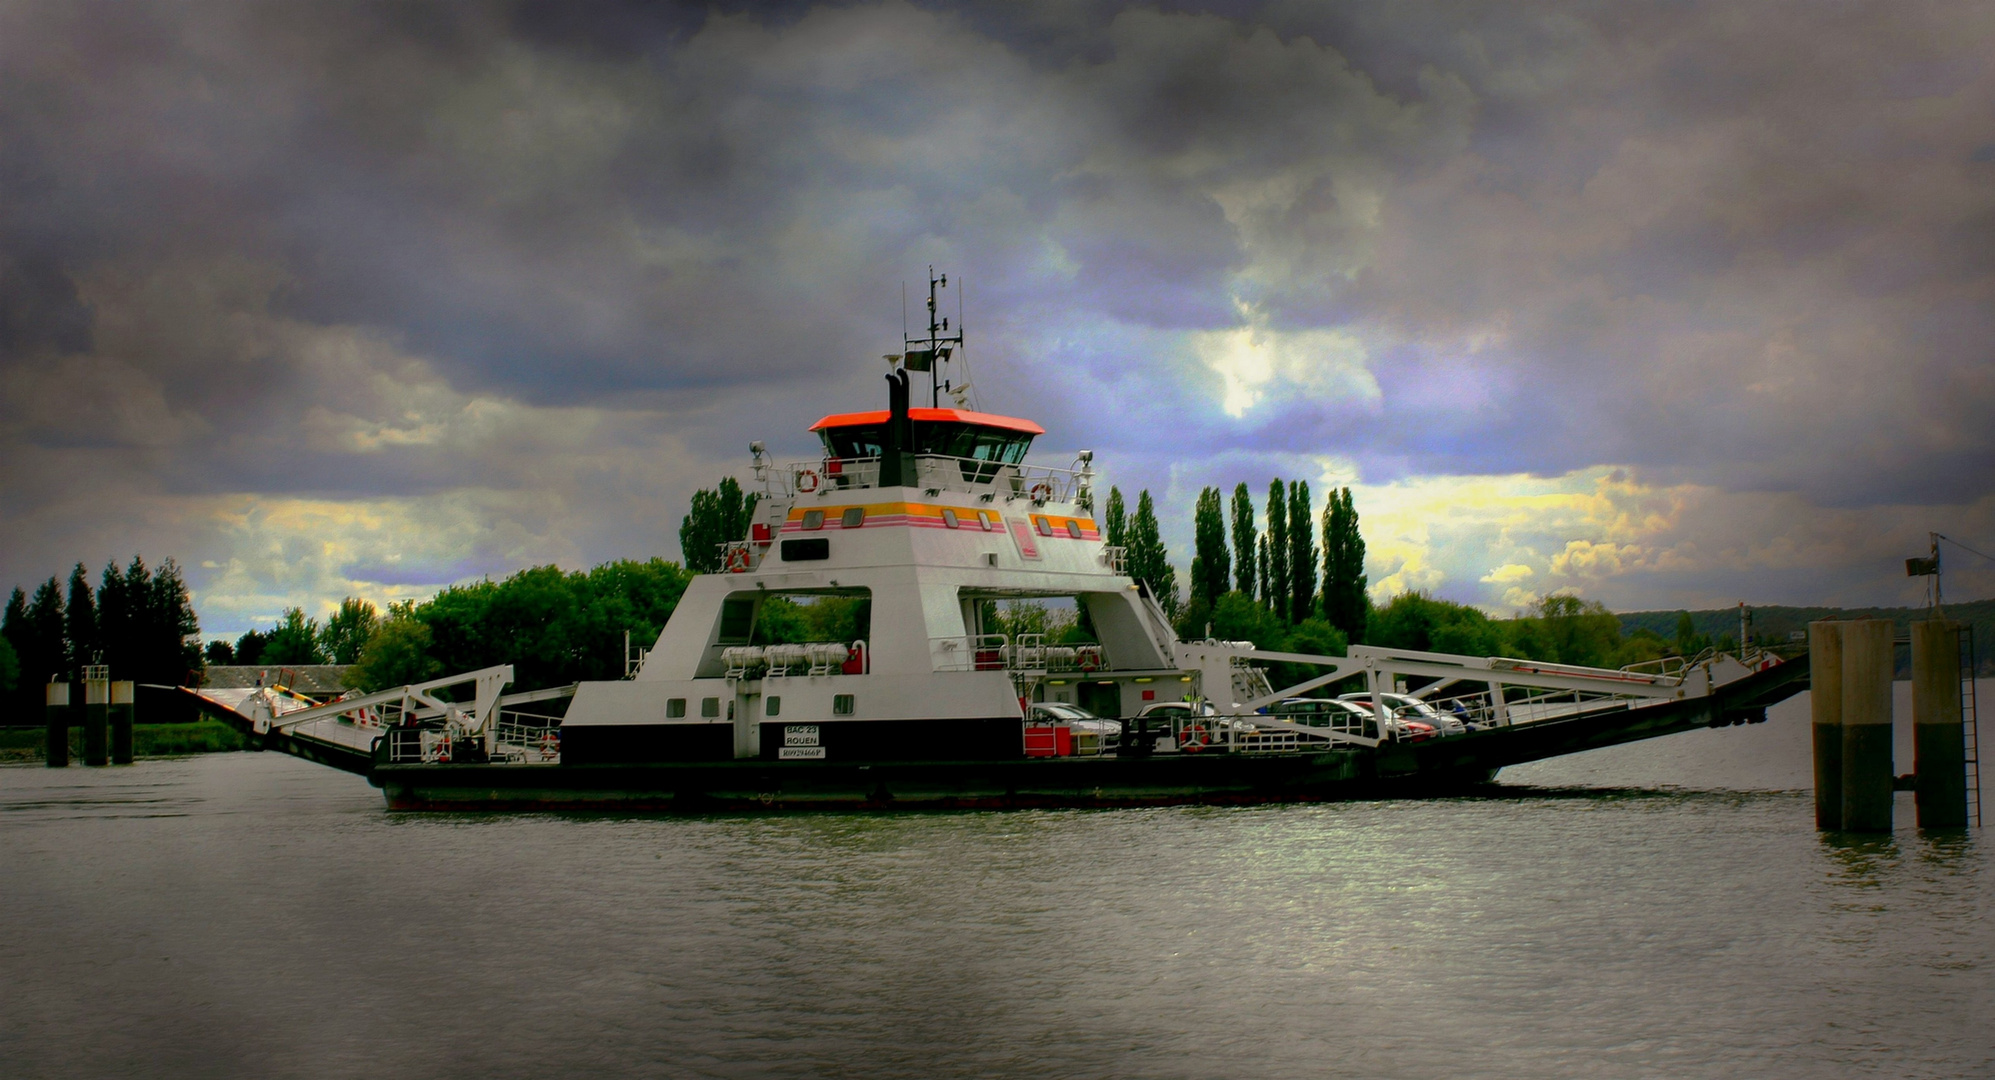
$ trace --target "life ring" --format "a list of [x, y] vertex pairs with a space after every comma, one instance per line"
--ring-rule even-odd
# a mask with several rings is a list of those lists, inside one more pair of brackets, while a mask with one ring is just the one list
[[731, 573], [739, 573], [748, 571], [750, 562], [747, 548], [735, 547], [728, 550], [726, 558], [726, 572]]
[[441, 764], [450, 762], [450, 742], [447, 738], [435, 744], [435, 762]]
[[816, 491], [820, 484], [820, 478], [816, 470], [804, 469], [797, 474], [796, 481], [796, 490], [803, 495]]
[[560, 749], [559, 738], [554, 732], [550, 731], [543, 734], [538, 742], [538, 748], [543, 757], [551, 757], [558, 756]]
[[1030, 491], [1032, 499], [1036, 502], [1043, 503], [1050, 500], [1053, 494], [1053, 489], [1050, 483], [1042, 481], [1033, 485]]
[[1077, 650], [1077, 662], [1080, 670], [1088, 672], [1099, 670], [1103, 665], [1101, 651], [1099, 646], [1082, 645]]
[[1194, 723], [1181, 730], [1179, 737], [1180, 748], [1185, 752], [1196, 753], [1211, 742], [1210, 733], [1203, 725]]

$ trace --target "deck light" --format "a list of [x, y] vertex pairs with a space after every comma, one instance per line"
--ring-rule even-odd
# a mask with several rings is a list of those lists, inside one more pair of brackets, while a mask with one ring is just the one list
[[1146, 684], [1154, 681], [1154, 677], [1137, 677], [1133, 681], [1140, 684]]

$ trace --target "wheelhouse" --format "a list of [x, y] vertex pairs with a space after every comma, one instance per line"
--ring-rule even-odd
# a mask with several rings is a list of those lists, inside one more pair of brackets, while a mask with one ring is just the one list
[[[952, 408], [911, 408], [909, 412], [914, 442], [909, 449], [916, 455], [954, 458], [962, 461], [967, 479], [978, 472], [986, 479], [1000, 467], [1022, 465], [1034, 437], [1045, 432], [1038, 424], [1021, 419]], [[844, 461], [876, 459], [883, 455], [888, 441], [889, 410], [829, 415], [810, 428], [820, 435], [828, 459]]]

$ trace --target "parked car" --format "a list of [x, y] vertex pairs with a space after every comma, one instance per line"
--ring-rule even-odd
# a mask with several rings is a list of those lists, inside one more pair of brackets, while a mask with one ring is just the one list
[[[1219, 716], [1216, 709], [1208, 702], [1167, 701], [1154, 703], [1143, 708], [1138, 715], [1138, 721], [1145, 723], [1151, 730], [1161, 730], [1165, 737], [1183, 734], [1189, 722], [1197, 722], [1201, 729], [1202, 746], [1221, 739], [1228, 728], [1241, 735], [1257, 730], [1251, 721], [1232, 717]], [[1157, 744], [1159, 748], [1174, 744], [1181, 745], [1181, 739], [1167, 744], [1161, 737]]]
[[1080, 706], [1058, 702], [1034, 703], [1029, 712], [1029, 722], [1035, 725], [1066, 726], [1077, 734], [1088, 733], [1097, 736], [1097, 745], [1101, 753], [1111, 753], [1119, 745], [1121, 726], [1119, 721], [1100, 718]]
[[[1397, 718], [1410, 721], [1419, 721], [1431, 726], [1442, 736], [1462, 734], [1473, 729], [1460, 718], [1442, 712], [1426, 701], [1405, 694], [1383, 693], [1379, 696], [1388, 710]], [[1372, 697], [1369, 691], [1340, 695], [1338, 700], [1357, 704], [1364, 708], [1370, 708]]]
[[[1320, 727], [1368, 738], [1380, 738], [1378, 720], [1372, 709], [1362, 703], [1338, 699], [1293, 698], [1278, 703], [1273, 711], [1278, 718], [1307, 726]], [[1385, 737], [1397, 741], [1416, 742], [1438, 737], [1438, 728], [1422, 720], [1405, 719], [1395, 715], [1386, 720]]]

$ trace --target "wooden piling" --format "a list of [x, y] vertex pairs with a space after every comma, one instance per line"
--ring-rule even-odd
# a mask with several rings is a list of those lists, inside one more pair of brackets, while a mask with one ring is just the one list
[[135, 687], [133, 681], [121, 680], [110, 683], [109, 731], [110, 737], [110, 758], [113, 764], [131, 764], [134, 759], [134, 739], [133, 726], [135, 718]]
[[71, 702], [71, 690], [69, 682], [52, 682], [46, 685], [45, 694], [46, 751], [45, 764], [49, 767], [65, 767], [70, 764], [69, 737]]
[[1911, 623], [1911, 661], [1917, 821], [1920, 828], [1963, 828], [1969, 823], [1961, 704], [1959, 624], [1949, 620], [1935, 619]]
[[1841, 828], [1842, 802], [1842, 622], [1826, 620], [1810, 623], [1809, 628], [1810, 692], [1817, 829], [1834, 830]]
[[1842, 719], [1843, 723], [1841, 828], [1846, 831], [1888, 832], [1892, 827], [1894, 791], [1892, 730], [1892, 676], [1895, 668], [1893, 622], [1883, 619], [1850, 620], [1843, 624]]

